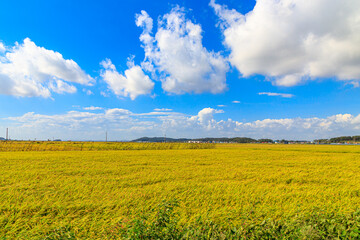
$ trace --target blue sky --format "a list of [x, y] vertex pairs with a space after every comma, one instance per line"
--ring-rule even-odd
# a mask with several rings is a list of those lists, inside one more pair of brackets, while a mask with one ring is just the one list
[[324, 138], [341, 135], [360, 135], [359, 101], [360, 57], [360, 3], [355, 0], [318, 0], [306, 3], [293, 0], [247, 1], [224, 0], [212, 1], [109, 1], [24, 1], [0, 1], [0, 137], [5, 134], [5, 130], [8, 126], [14, 139], [46, 139], [57, 138], [77, 140], [100, 140], [104, 138], [104, 131], [110, 131], [110, 140], [128, 140], [143, 136], [161, 136], [166, 134], [170, 137], [238, 136], [303, 139]]

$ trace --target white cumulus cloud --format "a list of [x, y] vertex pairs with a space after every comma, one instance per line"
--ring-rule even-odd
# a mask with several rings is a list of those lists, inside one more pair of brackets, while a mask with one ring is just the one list
[[202, 44], [202, 29], [200, 25], [194, 23], [186, 18], [183, 8], [175, 7], [167, 14], [159, 18], [157, 31], [154, 36], [152, 35], [153, 25], [153, 21], [148, 14], [144, 11], [136, 15], [136, 25], [143, 28], [143, 32], [140, 37], [145, 53], [145, 59], [142, 65], [144, 69], [151, 71], [154, 75], [159, 74], [163, 89], [167, 92], [175, 94], [208, 92], [216, 94], [222, 92], [226, 89], [226, 74], [229, 68], [227, 62], [220, 54], [212, 51], [208, 51]]
[[215, 3], [215, 0], [211, 0], [210, 4], [221, 19], [225, 45], [231, 49], [230, 61], [245, 77], [255, 74], [262, 74], [269, 77], [275, 85], [288, 86], [293, 86], [312, 79], [334, 77], [340, 80], [360, 80], [360, 0], [314, 0], [310, 1], [300, 0], [257, 0], [254, 9], [244, 16], [235, 10]]
[[[306, 140], [350, 135], [360, 135], [360, 115], [344, 114], [329, 116], [324, 118], [318, 118], [318, 117], [300, 118], [263, 119], [249, 122], [237, 121], [232, 119], [216, 120], [213, 116], [224, 111], [206, 107], [193, 116], [178, 112], [145, 112], [145, 113], [134, 113], [126, 109], [114, 108], [114, 109], [96, 109], [92, 107], [88, 108], [89, 111], [71, 111], [63, 114], [47, 115], [30, 112], [18, 117], [10, 117], [11, 118], [1, 119], [0, 130], [3, 129], [5, 133], [5, 128], [10, 127], [14, 139], [47, 139], [52, 137], [62, 138], [62, 139], [96, 140], [104, 138], [104, 133], [107, 129], [113, 140], [130, 140], [142, 136], [160, 136], [165, 133], [170, 137], [185, 137], [185, 138], [209, 137], [250, 137], [259, 139], [259, 138]], [[100, 110], [96, 112], [90, 112], [92, 109]]]
[[149, 77], [145, 74], [140, 66], [136, 65], [132, 62], [128, 62], [129, 68], [125, 71], [123, 75], [118, 72], [115, 67], [109, 59], [107, 59], [103, 61], [102, 60], [101, 65], [104, 68], [101, 72], [101, 76], [108, 85], [109, 89], [113, 91], [116, 95], [124, 97], [129, 97], [133, 100], [140, 95], [150, 94], [154, 86], [154, 82], [151, 81]]
[[[22, 44], [16, 43], [15, 47], [5, 49], [2, 43], [0, 49], [0, 94], [24, 97], [51, 97], [51, 92], [62, 93], [75, 93], [77, 88], [69, 83], [76, 83], [84, 85], [91, 85], [95, 80], [84, 72], [74, 60], [66, 60], [60, 53], [50, 50], [38, 46], [27, 37]], [[1, 56], [1, 48], [3, 53]]]
[[197, 117], [201, 123], [208, 123], [213, 120], [213, 115], [216, 113], [221, 113], [225, 112], [222, 110], [218, 110], [211, 108], [205, 108], [200, 111], [199, 112]]

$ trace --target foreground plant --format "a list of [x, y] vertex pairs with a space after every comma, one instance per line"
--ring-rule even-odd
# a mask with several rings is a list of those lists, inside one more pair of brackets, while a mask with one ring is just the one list
[[342, 215], [326, 214], [319, 212], [309, 215], [304, 215], [296, 216], [296, 218], [290, 219], [275, 220], [267, 219], [260, 221], [256, 219], [247, 219], [241, 226], [225, 226], [199, 217], [195, 223], [189, 224], [179, 224], [179, 217], [175, 210], [179, 205], [178, 200], [172, 200], [167, 202], [165, 201], [158, 205], [155, 219], [150, 220], [149, 215], [142, 215], [124, 226], [120, 223], [122, 227], [120, 231], [112, 237], [124, 239], [134, 239], [141, 240], [150, 239], [157, 240], [206, 239], [305, 239], [360, 239], [360, 210], [348, 215]]

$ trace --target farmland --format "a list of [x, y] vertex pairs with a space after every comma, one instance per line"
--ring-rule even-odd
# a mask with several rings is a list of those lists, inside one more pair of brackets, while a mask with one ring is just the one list
[[93, 151], [116, 150], [156, 150], [179, 149], [207, 149], [214, 148], [215, 144], [205, 143], [200, 144], [196, 143], [146, 143], [124, 142], [70, 142], [72, 141], [64, 142], [38, 141], [2, 141], [0, 144], [0, 152], [28, 151]]
[[29, 143], [19, 146], [15, 144], [11, 146], [1, 143], [0, 162], [0, 239], [120, 239], [125, 238], [138, 239], [172, 239], [186, 238], [190, 239], [273, 238], [305, 239], [332, 238], [359, 238], [360, 220], [360, 146], [300, 145], [234, 144], [223, 144], [200, 146], [179, 144], [162, 148], [162, 143], [145, 147], [139, 143], [132, 148], [98, 147], [77, 143], [72, 148], [62, 145], [71, 143], [57, 143], [51, 148], [40, 143], [29, 148]]

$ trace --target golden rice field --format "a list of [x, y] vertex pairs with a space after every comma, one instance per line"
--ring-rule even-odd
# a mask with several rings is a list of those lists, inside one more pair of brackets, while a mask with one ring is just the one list
[[116, 150], [155, 150], [178, 149], [207, 149], [214, 148], [216, 144], [206, 143], [171, 143], [151, 143], [123, 142], [73, 142], [69, 141], [63, 142], [41, 141], [0, 141], [0, 152], [28, 151], [93, 151]]
[[[351, 239], [359, 239], [360, 217], [360, 146], [297, 145], [235, 144], [218, 144], [215, 148], [211, 144], [208, 149], [175, 149], [157, 150], [153, 148], [149, 150], [104, 150], [91, 151], [87, 149], [68, 151], [13, 151], [9, 149], [0, 152], [0, 239], [242, 239], [292, 239]], [[175, 236], [170, 232], [180, 233]]]

